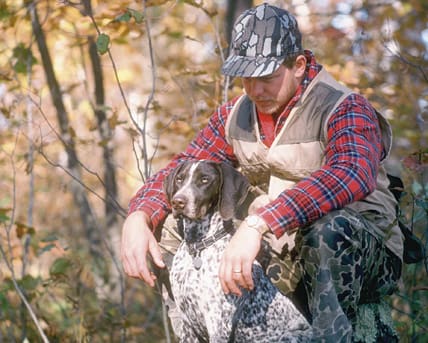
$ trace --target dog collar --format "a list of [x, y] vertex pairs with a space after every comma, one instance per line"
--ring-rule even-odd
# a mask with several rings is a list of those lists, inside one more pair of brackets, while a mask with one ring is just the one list
[[198, 271], [202, 265], [202, 261], [200, 257], [201, 251], [207, 248], [234, 230], [233, 220], [229, 220], [227, 221], [223, 221], [223, 229], [214, 233], [214, 234], [198, 242], [192, 243], [186, 242], [190, 253], [193, 258], [193, 262], [194, 266]]
[[214, 233], [214, 234], [205, 238], [198, 242], [192, 243], [190, 243], [186, 242], [189, 248], [189, 252], [194, 256], [200, 254], [200, 252], [213, 244], [217, 241], [225, 236], [230, 233], [233, 229], [233, 224], [232, 220], [227, 220], [229, 221], [223, 221], [223, 229]]

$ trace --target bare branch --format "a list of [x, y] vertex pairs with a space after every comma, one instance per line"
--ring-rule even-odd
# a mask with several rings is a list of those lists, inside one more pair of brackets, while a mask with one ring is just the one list
[[414, 63], [409, 60], [409, 59], [405, 57], [399, 52], [393, 51], [384, 41], [383, 45], [386, 50], [393, 56], [403, 63], [412, 67], [416, 69], [420, 72], [423, 77], [423, 78], [428, 84], [428, 75], [425, 69], [419, 64]]
[[[62, 169], [76, 181], [86, 189], [95, 195], [104, 202], [108, 200], [98, 194], [93, 190], [89, 187], [85, 185], [82, 181], [67, 169], [60, 165], [56, 164], [49, 160], [47, 156], [42, 152], [42, 143], [38, 150], [38, 151], [52, 166], [58, 167]], [[68, 144], [61, 135], [49, 121], [40, 105], [34, 99], [30, 98], [31, 100], [36, 106], [39, 112], [42, 116], [49, 127], [59, 140], [65, 145]], [[104, 186], [105, 186], [104, 182], [100, 176], [95, 172], [91, 170], [84, 164], [78, 159], [75, 160], [79, 165], [84, 170], [88, 173], [96, 177], [99, 182]], [[115, 198], [108, 193], [105, 193], [110, 201], [114, 202], [116, 209], [120, 216], [124, 217], [126, 210], [122, 208]]]
[[11, 163], [12, 175], [12, 212], [9, 223], [8, 227], [6, 229], [7, 243], [10, 260], [8, 258], [6, 252], [0, 243], [0, 252], [7, 267], [11, 274], [11, 279], [15, 289], [18, 295], [25, 307], [29, 313], [36, 327], [41, 338], [44, 343], [48, 343], [49, 341], [43, 330], [39, 321], [24, 293], [21, 289], [16, 279], [15, 272], [13, 266], [13, 254], [12, 250], [10, 234], [15, 221], [16, 197], [16, 169], [14, 159], [15, 150], [18, 137], [17, 133], [14, 147], [12, 152], [9, 157]]
[[[143, 115], [143, 131], [142, 129], [143, 137], [142, 135], [143, 143], [143, 151], [145, 160], [144, 163], [144, 175], [147, 179], [149, 176], [149, 161], [147, 157], [147, 145], [146, 134], [148, 114], [149, 107], [153, 100], [156, 87], [156, 66], [154, 61], [152, 41], [151, 39], [150, 26], [147, 14], [146, 4], [146, 0], [143, 0], [143, 5], [145, 17], [145, 26], [146, 30], [149, 49], [150, 62], [152, 74], [152, 84], [151, 91], [147, 100]], [[150, 159], [150, 165], [152, 160]]]
[[[104, 202], [106, 202], [106, 199], [104, 198], [95, 191], [89, 187], [66, 168], [65, 168], [61, 165], [50, 160], [47, 155], [43, 152], [43, 148], [39, 147], [38, 151], [43, 158], [52, 166], [58, 168], [62, 170], [67, 174], [75, 181], [88, 191], [93, 194], [99, 199]], [[126, 218], [126, 211], [116, 202], [117, 207], [116, 209], [118, 213], [122, 218]]]

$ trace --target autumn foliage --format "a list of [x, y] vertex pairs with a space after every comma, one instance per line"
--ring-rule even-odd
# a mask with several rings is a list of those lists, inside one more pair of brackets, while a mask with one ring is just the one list
[[[128, 200], [146, 179], [165, 164], [172, 155], [180, 151], [206, 122], [215, 107], [242, 90], [238, 80], [229, 80], [220, 75], [219, 69], [227, 53], [227, 30], [239, 7], [248, 6], [249, 1], [186, 0], [182, 1], [110, 1], [5, 0], [0, 3], [0, 306], [0, 341], [61, 342], [159, 342], [175, 340], [167, 324], [159, 292], [124, 276], [119, 258], [120, 227], [126, 215]], [[319, 62], [345, 84], [365, 95], [390, 121], [393, 127], [394, 145], [388, 167], [394, 175], [401, 175], [405, 184], [401, 205], [403, 218], [426, 246], [428, 231], [428, 3], [424, 0], [392, 1], [291, 1], [267, 1], [281, 5], [295, 13], [304, 36], [304, 45], [315, 53]], [[391, 299], [395, 323], [403, 342], [422, 342], [428, 340], [428, 268], [426, 259], [416, 264], [404, 265], [403, 279], [397, 292]]]

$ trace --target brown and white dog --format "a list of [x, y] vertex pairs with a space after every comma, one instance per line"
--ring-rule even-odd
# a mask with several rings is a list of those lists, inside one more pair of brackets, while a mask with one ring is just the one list
[[253, 264], [253, 277], [255, 285], [253, 291], [244, 291], [241, 297], [232, 294], [226, 295], [222, 291], [218, 275], [220, 260], [223, 252], [234, 231], [233, 218], [243, 219], [250, 203], [254, 198], [249, 190], [250, 185], [244, 176], [227, 164], [208, 161], [182, 162], [166, 179], [164, 185], [174, 215], [177, 219], [182, 232], [183, 240], [174, 258], [170, 275], [171, 286], [175, 301], [181, 313], [183, 328], [182, 342], [308, 342], [312, 335], [310, 325], [289, 299], [279, 292], [266, 276], [258, 263]]

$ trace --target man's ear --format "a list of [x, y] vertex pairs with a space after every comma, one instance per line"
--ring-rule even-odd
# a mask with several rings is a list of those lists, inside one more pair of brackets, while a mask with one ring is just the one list
[[296, 59], [295, 64], [295, 68], [296, 68], [295, 72], [295, 76], [296, 78], [300, 78], [304, 76], [305, 74], [306, 69], [306, 65], [307, 61], [305, 56], [303, 55], [299, 55]]
[[231, 166], [225, 163], [221, 163], [219, 166], [219, 170], [222, 176], [222, 184], [220, 185], [219, 198], [219, 210], [221, 217], [225, 220], [229, 220], [233, 218], [242, 219], [246, 216], [242, 214], [242, 207], [250, 193], [250, 184], [247, 178]]

